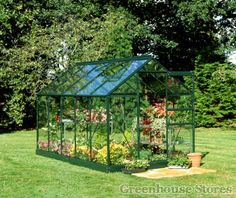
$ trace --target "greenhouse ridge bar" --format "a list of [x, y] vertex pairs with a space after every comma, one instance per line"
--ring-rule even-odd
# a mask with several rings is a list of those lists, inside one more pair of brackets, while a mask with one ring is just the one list
[[37, 95], [37, 146], [36, 153], [42, 155], [84, 166], [90, 167], [98, 170], [109, 171], [114, 171], [121, 170], [127, 160], [131, 161], [135, 159], [146, 159], [157, 166], [163, 166], [163, 157], [166, 159], [170, 156], [180, 153], [185, 153], [194, 152], [195, 148], [194, 119], [194, 77], [193, 72], [189, 72], [169, 71], [150, 56], [140, 56], [131, 58], [119, 59], [115, 59], [106, 61], [84, 62], [71, 66], [51, 83], [40, 91]]

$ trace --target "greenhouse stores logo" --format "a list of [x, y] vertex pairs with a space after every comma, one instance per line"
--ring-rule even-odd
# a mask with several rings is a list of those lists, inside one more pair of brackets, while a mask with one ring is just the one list
[[185, 186], [168, 186], [170, 185], [164, 186], [158, 184], [151, 186], [132, 186], [127, 184], [123, 184], [119, 186], [119, 189], [121, 193], [130, 194], [165, 194], [169, 193], [178, 194], [186, 194], [190, 193], [205, 194], [233, 194], [233, 188], [229, 186], [209, 186], [205, 185]]

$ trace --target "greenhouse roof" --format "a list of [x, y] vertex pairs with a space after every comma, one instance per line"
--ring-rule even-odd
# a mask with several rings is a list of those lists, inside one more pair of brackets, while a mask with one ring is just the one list
[[54, 81], [39, 92], [38, 95], [45, 95], [58, 96], [62, 95], [71, 96], [106, 96], [111, 94], [124, 83], [138, 72], [148, 63], [154, 59], [150, 56], [140, 56], [136, 57], [122, 59], [116, 59], [104, 61], [86, 62], [77, 63], [64, 72], [56, 79]]

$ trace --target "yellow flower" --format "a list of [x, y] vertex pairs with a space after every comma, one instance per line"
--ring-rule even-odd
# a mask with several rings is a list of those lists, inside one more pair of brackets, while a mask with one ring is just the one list
[[[110, 159], [112, 164], [120, 164], [122, 159], [126, 157], [127, 157], [128, 153], [128, 149], [122, 145], [121, 144], [117, 144], [113, 143], [111, 144], [110, 145]], [[96, 154], [96, 158], [97, 162], [103, 163], [105, 164], [106, 163], [107, 155], [107, 146], [104, 146], [103, 148], [99, 150], [97, 156]]]

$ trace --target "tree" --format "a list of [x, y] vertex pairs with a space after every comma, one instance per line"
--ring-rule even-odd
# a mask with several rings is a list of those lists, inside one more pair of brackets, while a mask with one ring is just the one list
[[[235, 18], [234, 20], [236, 6], [234, 0], [189, 0], [191, 1], [175, 0], [170, 1], [168, 0], [146, 0], [142, 1], [138, 0], [117, 1], [111, 0], [106, 1], [98, 0], [90, 0], [99, 4], [101, 9], [105, 10], [110, 5], [118, 7], [122, 6], [139, 19], [139, 23], [145, 26], [146, 30], [135, 42], [133, 50], [135, 54], [144, 53], [149, 53], [159, 57], [159, 61], [168, 68], [174, 70], [193, 70], [195, 66], [195, 59], [201, 57], [201, 63], [213, 62], [224, 59], [224, 47], [222, 50], [222, 39], [219, 39], [219, 35], [223, 34], [221, 26], [225, 30], [231, 27], [231, 31], [235, 29]], [[225, 34], [225, 40], [229, 39], [234, 40], [232, 34], [229, 35]], [[216, 20], [220, 15], [222, 20]]]
[[52, 78], [63, 70], [65, 70], [72, 64], [79, 61], [90, 60], [97, 60], [103, 58], [107, 58], [128, 56], [132, 56], [132, 47], [133, 39], [137, 36], [141, 26], [137, 25], [137, 21], [128, 12], [121, 8], [115, 10], [111, 8], [108, 12], [98, 17], [93, 18], [89, 21], [84, 19], [84, 15], [79, 16], [75, 15], [66, 9], [67, 16], [65, 20], [58, 20], [60, 14], [56, 20], [52, 21], [50, 26], [44, 26], [38, 19], [28, 33], [20, 36], [17, 40], [17, 44], [8, 46], [0, 51], [3, 57], [0, 62], [1, 66], [0, 71], [0, 88], [3, 93], [1, 100], [1, 116], [1, 127], [18, 126], [29, 126], [30, 120], [35, 119], [35, 96], [38, 91], [52, 80]]
[[216, 63], [203, 64], [199, 65], [195, 71], [196, 79], [196, 121], [198, 126], [211, 127], [217, 127], [222, 126], [235, 127], [236, 116], [236, 72], [235, 68], [228, 64], [224, 63], [214, 62]]

